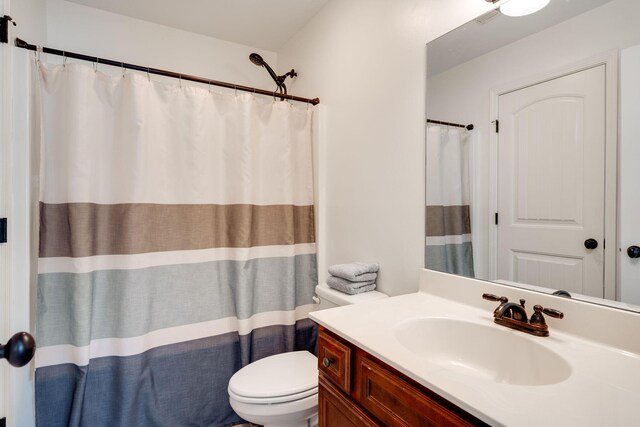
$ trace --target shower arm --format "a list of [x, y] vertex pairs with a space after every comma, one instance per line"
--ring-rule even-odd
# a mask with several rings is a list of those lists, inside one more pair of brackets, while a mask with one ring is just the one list
[[280, 76], [276, 75], [273, 69], [264, 61], [262, 64], [268, 72], [269, 74], [276, 83], [280, 92], [287, 95], [287, 89], [285, 83], [284, 83], [287, 77], [294, 77], [298, 75], [293, 68], [288, 72]]
[[279, 89], [282, 84], [282, 83], [279, 76], [277, 76], [273, 69], [265, 62], [263, 62], [262, 65], [268, 72], [269, 74], [276, 83], [277, 84]]
[[287, 94], [287, 90], [286, 86], [284, 82], [287, 77], [291, 77], [292, 78], [297, 76], [297, 71], [296, 73], [295, 69], [291, 69], [290, 71], [278, 77], [281, 82], [282, 82], [281, 85], [284, 90], [284, 94]]

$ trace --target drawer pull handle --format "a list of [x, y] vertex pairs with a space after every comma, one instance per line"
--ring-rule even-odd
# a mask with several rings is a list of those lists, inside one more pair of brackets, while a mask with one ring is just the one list
[[329, 366], [335, 362], [335, 359], [331, 357], [332, 358], [324, 357], [323, 359], [323, 363], [324, 367], [328, 368]]

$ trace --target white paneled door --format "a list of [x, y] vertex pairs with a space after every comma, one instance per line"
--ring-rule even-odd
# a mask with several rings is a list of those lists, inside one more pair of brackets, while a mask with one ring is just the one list
[[498, 107], [499, 132], [498, 137], [498, 278], [600, 297], [604, 296], [605, 135], [605, 66], [601, 65], [521, 89], [499, 96]]

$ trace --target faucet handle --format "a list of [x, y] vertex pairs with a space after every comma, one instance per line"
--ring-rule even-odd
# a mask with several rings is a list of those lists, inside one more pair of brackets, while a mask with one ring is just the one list
[[541, 307], [542, 312], [547, 315], [551, 317], [562, 319], [563, 319], [564, 315], [563, 312], [562, 312], [558, 310], [547, 308], [543, 308]]
[[498, 297], [498, 296], [492, 294], [484, 293], [482, 296], [482, 298], [486, 300], [499, 302], [503, 304], [507, 302], [508, 302], [508, 298], [503, 296]]
[[544, 317], [542, 313], [546, 314], [551, 317], [562, 319], [564, 316], [563, 312], [553, 309], [543, 307], [539, 305], [534, 305], [534, 313], [531, 317], [530, 322], [531, 324], [544, 325], [546, 324]]

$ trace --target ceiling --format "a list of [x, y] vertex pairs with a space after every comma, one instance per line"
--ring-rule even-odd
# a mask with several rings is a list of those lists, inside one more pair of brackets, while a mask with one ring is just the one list
[[489, 12], [427, 44], [428, 60], [428, 75], [432, 76], [477, 57], [514, 42], [528, 35], [536, 33], [596, 7], [600, 6], [612, 0], [551, 0], [548, 6], [534, 14], [523, 17], [515, 18], [506, 16], [496, 11]]
[[66, 0], [68, 1], [143, 20], [250, 46], [272, 51], [276, 51], [310, 20], [329, 0], [156, 0]]

